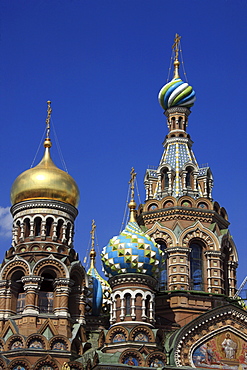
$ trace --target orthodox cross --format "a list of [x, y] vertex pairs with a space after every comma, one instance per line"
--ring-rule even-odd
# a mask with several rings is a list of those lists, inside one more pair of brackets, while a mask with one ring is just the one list
[[47, 111], [46, 126], [46, 137], [49, 138], [50, 132], [50, 121], [52, 110], [51, 105], [51, 101], [47, 101], [47, 106], [48, 104]]
[[174, 49], [175, 55], [175, 60], [178, 60], [178, 54], [179, 50], [178, 47], [180, 42], [181, 36], [180, 36], [176, 33], [173, 46], [172, 47], [173, 51]]
[[134, 200], [134, 184], [136, 176], [136, 174], [133, 167], [132, 168], [130, 173], [131, 177], [129, 183], [130, 185], [131, 183], [131, 200]]
[[95, 233], [96, 225], [95, 226], [95, 222], [96, 221], [92, 220], [92, 228], [90, 232], [91, 236], [91, 249], [94, 250]]

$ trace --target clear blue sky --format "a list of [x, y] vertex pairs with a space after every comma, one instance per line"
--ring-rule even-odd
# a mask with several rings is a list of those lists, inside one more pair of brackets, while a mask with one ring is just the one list
[[[247, 181], [246, 166], [246, 64], [247, 60], [246, 41], [247, 2], [238, 0], [178, 0], [174, 1], [154, 0], [2, 0], [0, 6], [0, 77], [1, 145], [0, 150], [1, 168], [0, 217], [0, 258], [10, 246], [9, 219], [4, 208], [10, 206], [9, 194], [12, 183], [19, 173], [30, 167], [44, 131], [46, 114], [46, 101], [51, 99], [53, 111], [52, 118], [68, 170], [77, 182], [81, 193], [81, 198], [76, 226], [75, 247], [83, 261], [88, 245], [92, 218], [96, 220], [98, 241], [100, 250], [112, 236], [119, 233], [126, 201], [130, 169], [133, 165], [136, 171], [141, 200], [144, 201], [143, 179], [146, 168], [150, 165], [157, 166], [163, 151], [162, 143], [167, 131], [165, 118], [157, 100], [158, 91], [166, 82], [171, 53], [171, 46], [176, 32], [182, 35], [183, 56], [188, 79], [198, 96], [190, 117], [188, 130], [194, 143], [193, 149], [199, 164], [209, 163], [214, 175], [214, 186], [213, 197], [227, 210], [231, 224], [230, 229], [238, 248], [240, 261], [238, 271], [239, 285], [246, 274], [246, 202]], [[56, 164], [62, 168], [56, 149], [53, 132], [52, 156]], [[36, 163], [43, 156], [40, 150]]]

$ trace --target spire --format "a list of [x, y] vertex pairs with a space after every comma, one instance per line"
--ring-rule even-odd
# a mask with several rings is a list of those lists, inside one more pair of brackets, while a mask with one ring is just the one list
[[95, 267], [95, 261], [96, 253], [94, 248], [95, 242], [95, 233], [96, 225], [94, 220], [92, 220], [92, 228], [90, 232], [91, 236], [91, 245], [90, 258], [91, 262], [90, 265], [90, 269], [96, 268]]
[[172, 47], [175, 53], [174, 60], [174, 79], [179, 78], [180, 78], [179, 73], [179, 67], [180, 63], [178, 58], [179, 48], [181, 36], [180, 36], [176, 33], [173, 46]]
[[136, 204], [134, 198], [134, 184], [136, 176], [136, 174], [133, 167], [132, 168], [130, 173], [131, 177], [129, 182], [131, 189], [131, 199], [128, 206], [129, 206], [130, 211], [130, 215], [129, 222], [136, 222], [136, 214], [135, 216]]
[[[171, 107], [177, 106], [189, 108], [192, 107], [195, 101], [195, 92], [191, 86], [186, 82], [182, 81], [179, 75], [179, 66], [180, 64], [178, 54], [179, 56], [179, 49], [181, 36], [176, 34], [172, 48], [174, 51], [174, 76], [172, 80], [164, 85], [159, 92], [158, 99], [161, 106], [165, 111]], [[181, 49], [180, 54], [181, 56]]]
[[51, 101], [47, 101], [47, 110], [46, 127], [46, 138], [44, 142], [44, 147], [46, 148], [50, 148], [52, 145], [50, 138], [50, 122], [52, 110], [51, 105]]

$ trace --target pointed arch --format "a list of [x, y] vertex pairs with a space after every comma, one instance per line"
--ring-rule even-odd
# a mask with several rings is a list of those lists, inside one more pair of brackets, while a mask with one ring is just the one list
[[156, 221], [152, 228], [151, 228], [146, 231], [146, 234], [150, 236], [154, 239], [160, 239], [164, 240], [167, 245], [167, 247], [171, 246], [176, 245], [177, 242], [175, 234], [169, 229], [166, 227], [157, 222]]
[[49, 255], [51, 256], [44, 258], [40, 260], [34, 265], [33, 270], [33, 275], [37, 275], [40, 276], [44, 270], [52, 269], [56, 274], [56, 277], [67, 278], [69, 278], [69, 272], [67, 266], [61, 261], [57, 259], [55, 259], [53, 255]]
[[207, 249], [210, 249], [219, 251], [220, 247], [220, 244], [218, 238], [209, 229], [204, 227], [199, 220], [194, 225], [187, 227], [181, 234], [178, 241], [180, 246], [186, 247], [190, 244], [188, 243], [193, 239], [201, 239], [205, 244]]

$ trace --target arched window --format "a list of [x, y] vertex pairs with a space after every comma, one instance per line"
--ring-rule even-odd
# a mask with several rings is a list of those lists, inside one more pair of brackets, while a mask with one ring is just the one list
[[192, 188], [192, 173], [193, 169], [190, 167], [189, 167], [185, 170], [187, 170], [186, 177], [186, 188]]
[[148, 318], [150, 315], [150, 301], [151, 297], [149, 296], [148, 295], [145, 301], [145, 314]]
[[131, 313], [131, 296], [128, 292], [125, 296], [125, 313], [126, 315], [130, 315]]
[[172, 117], [171, 120], [171, 127], [173, 131], [175, 128], [175, 117]]
[[43, 281], [42, 281], [39, 293], [39, 312], [42, 313], [52, 313], [53, 311], [53, 289], [54, 291], [53, 284], [54, 280], [56, 276], [53, 272], [49, 271], [49, 272], [42, 273]]
[[63, 221], [61, 220], [59, 220], [57, 226], [56, 235], [58, 240], [61, 240], [62, 238], [62, 231]]
[[53, 219], [50, 217], [48, 217], [46, 221], [46, 236], [51, 236], [51, 230], [53, 222]]
[[160, 290], [167, 290], [167, 256], [165, 252], [167, 247], [166, 243], [162, 240], [156, 240], [156, 241], [158, 245], [160, 250], [161, 249], [164, 253], [163, 260], [160, 271], [160, 276], [159, 280]]
[[25, 305], [25, 295], [26, 295], [24, 291], [23, 284], [21, 280], [21, 279], [24, 275], [23, 271], [19, 270], [16, 270], [11, 277], [11, 282], [14, 288], [14, 290], [11, 302], [13, 305], [13, 311], [14, 311], [18, 314], [22, 313], [24, 309]]
[[179, 117], [178, 122], [178, 127], [179, 129], [183, 129], [182, 124], [182, 117]]
[[163, 177], [162, 175], [163, 179], [163, 187], [161, 188], [166, 189], [169, 187], [169, 183], [168, 170], [166, 167], [163, 171]]
[[34, 224], [35, 236], [40, 236], [41, 230], [41, 219], [40, 217], [36, 217], [34, 221]]
[[203, 260], [202, 262], [203, 257], [202, 250], [202, 246], [198, 243], [193, 241], [190, 245], [191, 250], [190, 257], [190, 271], [191, 289], [200, 291], [204, 290], [203, 287]]
[[30, 221], [27, 217], [24, 221], [24, 236], [25, 238], [29, 236], [30, 234]]

